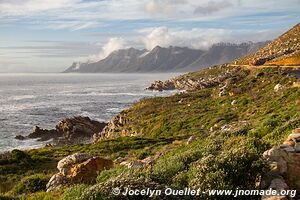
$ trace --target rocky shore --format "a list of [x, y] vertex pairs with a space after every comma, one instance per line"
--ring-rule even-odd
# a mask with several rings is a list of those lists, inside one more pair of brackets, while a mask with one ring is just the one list
[[44, 129], [37, 126], [34, 127], [32, 132], [27, 136], [23, 136], [19, 135], [14, 138], [20, 140], [32, 139], [36, 139], [39, 141], [47, 141], [52, 139], [53, 141], [46, 146], [61, 146], [71, 144], [90, 143], [92, 140], [92, 136], [96, 133], [101, 132], [107, 123], [103, 122], [99, 122], [94, 120], [92, 120], [88, 117], [76, 116], [78, 117], [65, 118], [58, 122], [55, 128], [50, 130]]

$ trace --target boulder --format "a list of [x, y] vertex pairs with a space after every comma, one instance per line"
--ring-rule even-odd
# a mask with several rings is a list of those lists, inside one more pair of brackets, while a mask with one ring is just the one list
[[56, 173], [58, 174], [53, 175], [50, 179], [46, 186], [46, 191], [48, 192], [58, 189], [67, 184], [68, 184], [68, 178], [61, 173]]
[[53, 175], [46, 186], [47, 192], [52, 191], [61, 187], [65, 185], [68, 185], [80, 183], [89, 183], [94, 182], [97, 176], [97, 173], [103, 170], [113, 168], [113, 161], [109, 159], [106, 159], [86, 154], [82, 154], [76, 153], [77, 154], [70, 155], [59, 161], [57, 167], [59, 171], [57, 174]]
[[71, 167], [76, 164], [81, 163], [93, 157], [92, 155], [84, 154], [75, 153], [75, 154], [70, 155], [64, 158], [58, 162], [57, 167], [57, 168], [61, 174], [62, 173], [65, 176], [70, 175], [71, 171]]
[[281, 84], [277, 84], [276, 86], [275, 84], [274, 91], [274, 92], [278, 92], [284, 88]]
[[87, 183], [95, 180], [96, 177], [98, 172], [103, 170], [112, 168], [113, 167], [113, 163], [112, 160], [100, 158], [98, 157], [94, 157], [89, 159], [84, 162], [74, 166], [74, 167], [71, 168], [71, 173], [72, 181], [75, 182], [83, 182]]

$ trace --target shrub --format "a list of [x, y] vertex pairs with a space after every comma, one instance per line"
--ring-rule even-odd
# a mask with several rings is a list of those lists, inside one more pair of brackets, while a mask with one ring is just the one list
[[84, 184], [78, 184], [80, 185], [76, 185], [69, 188], [65, 190], [63, 198], [65, 200], [73, 200], [79, 198], [81, 194], [82, 194], [84, 190], [88, 188], [88, 186]]
[[128, 168], [124, 166], [120, 166], [120, 167], [113, 168], [108, 170], [105, 170], [101, 171], [97, 177], [97, 183], [101, 183], [106, 181], [113, 177], [117, 177], [118, 176], [126, 173], [129, 172]]
[[36, 174], [34, 175], [28, 176], [22, 179], [12, 190], [13, 193], [16, 194], [29, 193], [33, 193], [38, 191], [42, 191], [46, 189], [46, 185], [49, 180], [49, 177], [43, 174]]
[[265, 163], [261, 160], [261, 156], [260, 152], [254, 151], [246, 147], [235, 149], [223, 152], [217, 156], [209, 155], [194, 163], [189, 172], [189, 183], [191, 187], [199, 189], [202, 191], [206, 191], [210, 189], [254, 189], [257, 178], [262, 174], [265, 167]]
[[59, 199], [59, 196], [56, 194], [55, 194], [48, 192], [39, 192], [35, 193], [21, 197], [21, 200], [55, 200]]

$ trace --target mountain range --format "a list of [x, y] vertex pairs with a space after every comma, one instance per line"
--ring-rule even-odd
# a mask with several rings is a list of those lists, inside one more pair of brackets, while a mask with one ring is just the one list
[[171, 46], [167, 48], [157, 46], [150, 51], [132, 48], [116, 50], [100, 61], [89, 63], [91, 62], [75, 62], [66, 70], [63, 72], [69, 73], [73, 72], [82, 73], [121, 73], [144, 72], [185, 72], [197, 70], [204, 67], [226, 63], [230, 62], [235, 59], [253, 52], [266, 45], [269, 42], [261, 42], [255, 43], [250, 42], [246, 43], [237, 44], [227, 43], [217, 43], [207, 50], [192, 49], [187, 47], [181, 47]]

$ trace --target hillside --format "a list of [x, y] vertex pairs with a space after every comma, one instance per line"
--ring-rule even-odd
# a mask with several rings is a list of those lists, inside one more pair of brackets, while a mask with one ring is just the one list
[[[214, 200], [233, 199], [232, 195], [209, 195], [212, 190], [229, 190], [235, 192], [237, 188], [243, 190], [267, 190], [271, 189], [280, 190], [287, 188], [300, 191], [300, 178], [299, 174], [300, 158], [300, 67], [258, 67], [239, 65], [223, 64], [185, 74], [165, 82], [158, 82], [150, 89], [175, 89], [180, 89], [177, 93], [167, 97], [156, 97], [143, 99], [113, 117], [101, 132], [93, 135], [94, 144], [77, 144], [60, 147], [48, 146], [43, 148], [25, 151], [16, 150], [0, 155], [0, 199], [61, 199], [68, 200], [137, 199], [195, 199]], [[126, 188], [144, 190], [161, 190], [168, 188], [184, 190], [188, 188], [201, 191], [198, 196], [190, 194], [178, 196], [162, 194], [153, 197], [140, 195], [127, 196], [119, 193], [126, 191]], [[236, 199], [293, 199], [299, 199], [299, 194], [290, 197], [285, 196], [269, 197], [258, 195], [236, 197]], [[99, 160], [110, 162], [107, 168]], [[79, 161], [75, 162], [76, 155]]]
[[266, 44], [268, 42], [261, 42], [257, 43], [246, 43], [236, 44], [222, 43], [213, 45], [211, 48], [205, 51], [202, 50], [192, 49], [185, 47], [176, 47], [170, 46], [169, 48], [165, 48], [158, 46], [154, 48], [150, 51], [134, 49], [135, 48], [124, 49], [115, 51], [102, 60], [92, 63], [74, 63], [64, 72], [95, 73], [100, 73], [119, 72], [123, 73], [142, 72], [176, 72], [193, 71], [208, 66], [227, 63], [237, 58], [257, 50]]
[[[1, 156], [0, 163], [0, 190], [8, 192], [4, 195], [17, 197], [25, 193], [27, 198], [70, 199], [115, 199], [110, 192], [113, 187], [125, 187], [142, 188], [149, 187], [153, 189], [164, 187], [183, 188], [187, 187], [199, 188], [203, 191], [216, 188], [221, 189], [233, 189], [237, 187], [241, 188], [254, 189], [258, 178], [264, 174], [264, 164], [261, 159], [262, 153], [274, 145], [281, 144], [291, 131], [300, 126], [300, 94], [299, 79], [290, 75], [289, 69], [274, 68], [256, 69], [252, 70], [226, 65], [221, 65], [182, 76], [178, 79], [202, 80], [207, 77], [214, 80], [221, 80], [220, 84], [205, 88], [194, 88], [186, 93], [179, 93], [169, 97], [159, 97], [142, 100], [112, 119], [109, 124], [100, 135], [96, 144], [65, 146], [67, 147], [48, 147], [24, 152], [16, 151]], [[96, 182], [70, 186], [47, 193], [37, 191], [43, 191], [48, 180], [56, 171], [55, 166], [60, 159], [75, 152], [86, 153], [107, 158], [114, 160], [114, 168], [100, 172]], [[123, 164], [138, 162], [150, 157], [156, 161], [150, 168], [131, 168]], [[16, 186], [14, 180], [22, 180]], [[202, 199], [213, 199], [204, 195]], [[250, 199], [258, 199], [257, 196]]]
[[270, 43], [263, 48], [258, 51], [233, 61], [234, 64], [241, 65], [300, 65], [300, 23]]

